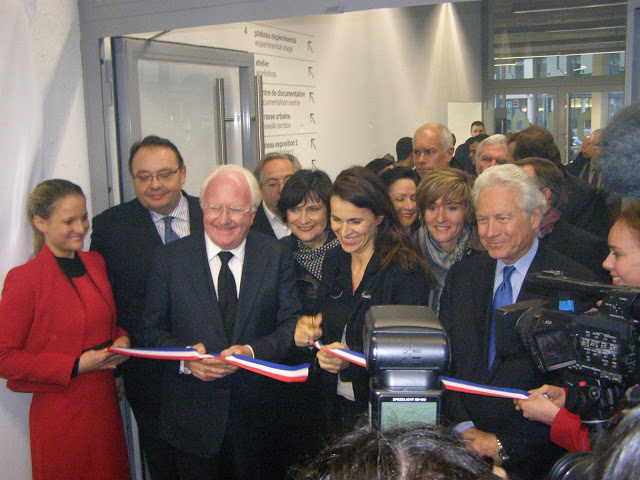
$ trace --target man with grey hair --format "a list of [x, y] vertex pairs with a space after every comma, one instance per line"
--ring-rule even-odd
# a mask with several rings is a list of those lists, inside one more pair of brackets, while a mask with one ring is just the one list
[[495, 134], [482, 141], [478, 146], [476, 152], [475, 163], [476, 174], [479, 175], [491, 166], [507, 164], [508, 159], [507, 136], [500, 134]]
[[258, 208], [251, 228], [279, 239], [290, 234], [290, 230], [281, 217], [277, 204], [286, 181], [297, 171], [301, 169], [301, 165], [296, 157], [290, 154], [279, 152], [272, 152], [262, 158], [254, 170], [254, 174], [259, 183], [263, 199], [262, 205]]
[[[239, 355], [275, 362], [282, 360], [290, 351], [299, 308], [292, 255], [277, 239], [249, 230], [262, 197], [257, 181], [248, 169], [235, 165], [224, 165], [215, 169], [202, 184], [200, 200], [204, 215], [204, 233], [179, 239], [157, 250], [148, 281], [143, 323], [143, 342], [145, 346], [159, 348], [192, 346], [199, 354]], [[279, 387], [279, 382], [236, 367], [216, 357], [167, 365], [164, 370], [160, 434], [178, 450], [179, 478], [199, 480], [230, 478], [247, 480], [269, 478], [272, 446], [276, 444], [277, 420], [273, 418], [272, 392]]]
[[448, 128], [442, 124], [424, 124], [416, 130], [413, 139], [413, 159], [416, 172], [422, 177], [429, 171], [444, 168], [448, 168], [454, 152], [453, 137]]
[[[513, 333], [513, 328], [495, 321], [495, 309], [522, 300], [544, 297], [546, 293], [524, 282], [527, 273], [551, 269], [560, 270], [573, 277], [595, 281], [594, 275], [582, 266], [540, 244], [537, 234], [545, 207], [545, 199], [535, 183], [519, 166], [503, 165], [487, 169], [476, 180], [473, 191], [479, 237], [487, 252], [465, 257], [450, 269], [441, 297], [440, 318], [448, 334], [452, 356], [449, 375], [462, 381], [526, 390], [538, 387], [542, 379], [525, 352], [504, 346], [500, 340]], [[516, 410], [510, 399], [448, 391], [445, 399], [446, 415], [467, 442], [468, 446], [483, 456], [489, 456], [514, 479], [542, 479], [563, 451], [551, 443], [548, 428], [538, 422], [529, 422]]]

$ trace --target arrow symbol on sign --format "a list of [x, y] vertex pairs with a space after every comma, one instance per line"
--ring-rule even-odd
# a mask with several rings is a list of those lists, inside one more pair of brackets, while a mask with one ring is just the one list
[[312, 103], [315, 103], [314, 94], [314, 92], [309, 92], [309, 98], [311, 102], [312, 100]]
[[308, 50], [312, 52], [313, 54], [312, 45], [312, 41], [308, 41]]
[[315, 124], [316, 123], [314, 118], [314, 114], [312, 113], [310, 113], [310, 119], [311, 123]]
[[315, 139], [313, 138], [312, 137], [310, 141], [311, 145], [312, 150], [313, 149], [317, 149], [316, 145], [315, 144]]
[[310, 65], [308, 68], [308, 75], [313, 78], [314, 78], [313, 71], [312, 72], [312, 68]]

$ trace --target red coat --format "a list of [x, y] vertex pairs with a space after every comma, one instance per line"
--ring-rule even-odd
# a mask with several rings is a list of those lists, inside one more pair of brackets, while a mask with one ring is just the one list
[[[82, 354], [84, 333], [87, 326], [87, 320], [83, 306], [77, 293], [69, 280], [59, 267], [53, 254], [45, 244], [37, 256], [23, 265], [13, 269], [7, 274], [0, 303], [0, 376], [8, 380], [7, 387], [15, 392], [48, 392], [61, 391], [68, 386], [75, 361]], [[103, 259], [98, 253], [78, 251], [89, 275], [107, 302], [112, 312], [113, 340], [127, 332], [115, 326], [115, 306]]]
[[6, 278], [0, 305], [0, 376], [8, 378], [7, 387], [17, 392], [33, 392], [30, 414], [30, 431], [33, 480], [130, 480], [125, 440], [112, 371], [108, 369], [92, 371], [71, 377], [74, 364], [84, 349], [91, 348], [127, 333], [115, 326], [115, 306], [102, 257], [96, 253], [77, 252], [85, 266], [87, 274], [72, 281], [63, 273], [51, 251], [45, 246], [36, 258], [10, 271]]

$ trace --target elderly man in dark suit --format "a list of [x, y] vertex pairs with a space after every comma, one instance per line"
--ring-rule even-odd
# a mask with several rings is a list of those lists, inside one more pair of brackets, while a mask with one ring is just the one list
[[[144, 306], [146, 282], [155, 247], [192, 233], [201, 235], [203, 231], [202, 212], [197, 198], [186, 195], [182, 190], [186, 175], [186, 167], [178, 149], [171, 141], [155, 136], [149, 136], [131, 146], [129, 161], [129, 169], [133, 179], [136, 198], [107, 210], [94, 218], [91, 249], [102, 254], [105, 261], [117, 308], [117, 324], [131, 334], [134, 346], [139, 343], [140, 320]], [[162, 362], [137, 358], [132, 358], [120, 367], [123, 374], [127, 399], [132, 407], [138, 426], [141, 447], [147, 463], [152, 480], [177, 480], [174, 448], [158, 436], [158, 423], [160, 404]]]
[[[144, 316], [144, 342], [150, 347], [183, 347], [190, 344], [201, 353], [218, 353], [224, 357], [235, 354], [276, 362], [284, 358], [293, 346], [293, 335], [299, 307], [291, 252], [274, 238], [249, 230], [261, 200], [259, 186], [250, 172], [242, 167], [226, 164], [214, 170], [203, 184], [201, 199], [204, 215], [205, 235], [193, 235], [158, 249], [148, 283]], [[277, 381], [238, 368], [217, 358], [208, 358], [179, 365], [173, 362], [165, 369], [163, 380], [163, 399], [161, 415], [161, 435], [178, 448], [180, 478], [201, 480], [222, 478], [257, 479], [270, 477], [268, 449], [276, 442], [273, 436], [278, 419], [273, 418], [269, 392], [279, 387]]]
[[[496, 350], [495, 325], [493, 315], [495, 308], [527, 299], [540, 298], [540, 293], [523, 284], [526, 274], [551, 269], [560, 270], [573, 277], [594, 280], [594, 275], [582, 266], [540, 244], [536, 235], [545, 206], [545, 199], [534, 182], [519, 166], [502, 165], [489, 168], [477, 178], [473, 191], [479, 236], [487, 252], [465, 258], [450, 269], [441, 298], [440, 318], [449, 335], [452, 358], [450, 375], [458, 379], [489, 385], [529, 390], [544, 383], [526, 353], [508, 354]], [[503, 466], [512, 479], [533, 479], [542, 478], [562, 451], [550, 442], [548, 426], [526, 420], [515, 408], [511, 400], [463, 393], [447, 392], [446, 399], [447, 416], [472, 449], [482, 455], [491, 457], [497, 465]]]

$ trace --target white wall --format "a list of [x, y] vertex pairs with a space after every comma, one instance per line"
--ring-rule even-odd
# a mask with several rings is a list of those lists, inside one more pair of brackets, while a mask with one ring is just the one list
[[[10, 200], [2, 202], [2, 215], [4, 228], [0, 233], [0, 243], [3, 247], [0, 276], [3, 280], [8, 269], [27, 260], [30, 249], [30, 235], [25, 218], [26, 196], [33, 186], [43, 178], [62, 177], [79, 183], [89, 195], [89, 176], [79, 37], [78, 11], [75, 0], [3, 0], [1, 9], [3, 55], [0, 64], [2, 95], [2, 135], [0, 139], [0, 149], [2, 161], [2, 196], [9, 196]], [[31, 478], [28, 419], [28, 410], [32, 395], [11, 393], [1, 381], [0, 387], [0, 476], [5, 480], [26, 480]], [[18, 55], [20, 59], [13, 65], [11, 58]]]
[[[412, 135], [421, 124], [429, 122], [448, 123], [448, 102], [469, 103], [475, 107], [481, 102], [481, 75], [480, 2], [469, 2], [355, 12], [338, 15], [322, 15], [256, 22], [261, 26], [308, 36], [313, 39], [313, 65], [315, 93], [314, 129], [319, 131], [314, 143], [317, 149], [302, 148], [294, 149], [304, 166], [309, 167], [314, 157], [317, 167], [325, 170], [333, 177], [348, 165], [366, 163], [387, 153], [395, 154], [395, 143], [400, 137]], [[161, 37], [163, 41], [180, 42], [217, 47], [253, 50], [251, 44], [244, 41], [246, 26], [251, 31], [253, 24], [242, 24], [173, 31]], [[472, 108], [465, 121], [464, 142], [470, 122], [478, 119], [477, 108]], [[296, 63], [283, 65], [278, 78], [287, 77], [288, 69], [296, 69]], [[228, 39], [238, 38], [236, 45]]]

